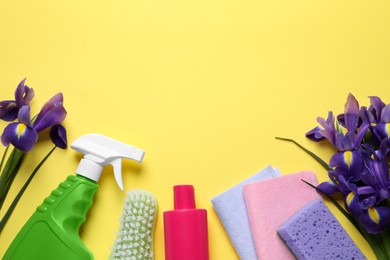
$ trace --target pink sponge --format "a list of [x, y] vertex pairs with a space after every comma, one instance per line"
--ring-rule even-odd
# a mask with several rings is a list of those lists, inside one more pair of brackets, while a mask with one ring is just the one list
[[311, 187], [302, 181], [303, 180], [317, 186], [317, 179], [314, 173], [308, 171], [304, 171], [267, 180], [246, 185], [243, 188], [244, 196], [256, 251], [258, 259], [295, 259], [294, 256], [284, 244], [278, 236], [276, 232], [279, 226], [310, 202], [321, 198], [319, 194]]

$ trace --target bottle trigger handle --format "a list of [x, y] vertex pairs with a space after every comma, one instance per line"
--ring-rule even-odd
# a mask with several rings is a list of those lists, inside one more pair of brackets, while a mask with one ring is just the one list
[[76, 172], [78, 174], [97, 182], [99, 179], [104, 166], [110, 164], [113, 166], [114, 176], [117, 183], [121, 190], [124, 190], [122, 178], [122, 158], [132, 159], [141, 162], [144, 156], [144, 151], [138, 148], [99, 134], [87, 134], [76, 139], [71, 145], [73, 149], [84, 154], [84, 158], [82, 159]]
[[118, 185], [121, 190], [124, 190], [122, 178], [122, 160], [119, 158], [115, 158], [110, 164], [113, 166], [114, 174], [115, 179]]

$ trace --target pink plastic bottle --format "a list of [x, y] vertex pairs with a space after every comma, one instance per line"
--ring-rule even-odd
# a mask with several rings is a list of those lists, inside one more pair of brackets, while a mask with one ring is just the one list
[[165, 260], [209, 260], [208, 248], [207, 210], [203, 209], [195, 209], [194, 189], [192, 185], [178, 185], [174, 187], [174, 210], [164, 212], [164, 226], [165, 248]]

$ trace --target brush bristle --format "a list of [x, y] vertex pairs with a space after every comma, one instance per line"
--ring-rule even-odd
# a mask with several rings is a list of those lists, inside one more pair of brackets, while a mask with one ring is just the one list
[[144, 259], [154, 259], [154, 249], [153, 244], [154, 228], [157, 210], [157, 200], [150, 192], [141, 190], [136, 190], [127, 192], [127, 197], [124, 204], [123, 212], [121, 218], [119, 231], [111, 253], [111, 259], [129, 260]]

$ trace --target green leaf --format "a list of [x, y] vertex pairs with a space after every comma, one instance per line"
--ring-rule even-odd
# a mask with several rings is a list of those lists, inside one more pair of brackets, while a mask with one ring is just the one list
[[292, 139], [279, 137], [275, 137], [275, 139], [280, 140], [291, 142], [298, 146], [301, 149], [307, 153], [324, 167], [327, 171], [331, 170], [331, 168], [328, 164], [315, 154], [306, 148], [299, 144], [299, 143]]
[[43, 159], [36, 167], [32, 172], [30, 176], [14, 199], [9, 208], [0, 222], [0, 234], [3, 229], [5, 225], [10, 217], [13, 211], [20, 199], [38, 171], [50, 156], [56, 148], [56, 146], [55, 145]]

